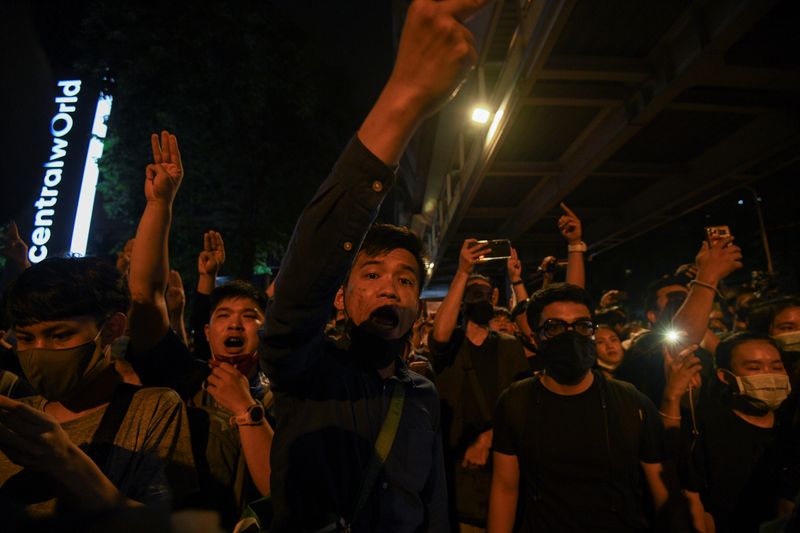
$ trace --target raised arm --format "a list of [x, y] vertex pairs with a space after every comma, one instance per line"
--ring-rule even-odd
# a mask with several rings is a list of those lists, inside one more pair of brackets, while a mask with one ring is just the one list
[[170, 326], [184, 344], [188, 346], [188, 337], [185, 324], [185, 312], [186, 296], [181, 276], [177, 270], [171, 270], [169, 274], [165, 298], [167, 306]]
[[161, 137], [153, 133], [151, 140], [154, 163], [147, 165], [145, 185], [146, 206], [138, 227], [131, 257], [129, 284], [132, 300], [130, 317], [131, 349], [134, 354], [143, 353], [155, 346], [165, 335], [169, 327], [169, 319], [165, 296], [169, 273], [168, 250], [168, 237], [171, 223], [173, 202], [184, 175], [177, 139], [166, 131], [162, 131]]
[[216, 286], [216, 279], [222, 266], [224, 265], [226, 256], [225, 251], [224, 242], [220, 233], [215, 231], [206, 231], [203, 237], [203, 249], [198, 256], [198, 278], [197, 293], [206, 295], [210, 295], [213, 290]]
[[571, 209], [562, 202], [560, 205], [565, 214], [560, 217], [558, 222], [558, 226], [562, 236], [566, 239], [568, 246], [568, 257], [566, 271], [566, 282], [585, 288], [585, 275], [584, 256], [586, 249], [586, 245], [582, 240], [582, 225], [580, 220]]
[[690, 283], [689, 291], [685, 301], [674, 317], [672, 323], [675, 329], [685, 332], [684, 345], [701, 343], [708, 327], [708, 318], [711, 311], [719, 282], [733, 272], [742, 267], [742, 256], [740, 247], [733, 245], [732, 238], [715, 240], [711, 245], [704, 241], [696, 259], [698, 270], [695, 280]]
[[[527, 300], [529, 296], [522, 277], [522, 264], [515, 248], [511, 248], [511, 255], [507, 262], [507, 267], [509, 282], [511, 285], [514, 296], [514, 305], [520, 302]], [[509, 307], [514, 307], [510, 305]]]
[[358, 132], [300, 217], [276, 280], [274, 304], [267, 320], [266, 350], [261, 361], [273, 380], [291, 379], [312, 365], [320, 354], [324, 328], [336, 291], [340, 287], [365, 235], [377, 214], [379, 206], [393, 184], [394, 176], [390, 166], [396, 165], [409, 140], [423, 120], [438, 109], [454, 92], [475, 60], [474, 38], [460, 22], [484, 4], [486, 0], [416, 0], [409, 8], [400, 41], [395, 65], [389, 80]]
[[475, 238], [465, 239], [460, 252], [459, 265], [450, 286], [447, 294], [437, 312], [434, 321], [433, 328], [431, 333], [434, 341], [442, 344], [449, 342], [452, 334], [456, 326], [457, 320], [467, 281], [480, 257], [491, 250], [485, 245], [481, 246]]
[[423, 120], [439, 109], [457, 90], [464, 79], [466, 73], [475, 63], [477, 58], [474, 37], [461, 22], [486, 3], [486, 0], [449, 0], [445, 1], [417, 0], [410, 5], [398, 48], [397, 58], [391, 76], [380, 96], [359, 130], [358, 136], [366, 148], [387, 165], [396, 165], [409, 140]]

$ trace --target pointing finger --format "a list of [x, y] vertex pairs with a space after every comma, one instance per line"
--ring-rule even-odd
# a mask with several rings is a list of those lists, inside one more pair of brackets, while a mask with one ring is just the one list
[[572, 217], [576, 217], [575, 213], [563, 202], [562, 201], [559, 205], [566, 214]]

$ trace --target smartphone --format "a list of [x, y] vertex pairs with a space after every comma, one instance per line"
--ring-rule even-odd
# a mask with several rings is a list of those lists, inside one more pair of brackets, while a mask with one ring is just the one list
[[508, 259], [511, 255], [511, 244], [509, 239], [497, 239], [495, 240], [478, 240], [475, 246], [483, 246], [488, 245], [491, 249], [483, 256], [481, 258], [479, 262], [484, 262], [496, 260]]
[[728, 239], [732, 237], [728, 226], [710, 226], [705, 228], [705, 232], [707, 241], [710, 246], [715, 242], [722, 239]]

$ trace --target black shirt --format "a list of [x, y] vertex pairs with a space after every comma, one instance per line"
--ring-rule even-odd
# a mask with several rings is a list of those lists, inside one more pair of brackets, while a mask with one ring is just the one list
[[[682, 486], [686, 489], [699, 493], [706, 512], [713, 515], [717, 532], [757, 531], [759, 523], [776, 518], [777, 500], [782, 496], [789, 500], [794, 500], [794, 494], [781, 495], [782, 471], [776, 439], [778, 428], [763, 428], [752, 425], [735, 414], [717, 395], [705, 394], [697, 410], [699, 436], [693, 447], [687, 427], [684, 450], [691, 450], [691, 455], [685, 454], [681, 467]], [[719, 387], [714, 387], [714, 392], [719, 392]]]
[[614, 531], [645, 531], [647, 526], [642, 509], [640, 462], [657, 463], [662, 461], [662, 427], [655, 408], [647, 398], [628, 384], [602, 378], [597, 373], [590, 389], [578, 395], [566, 396], [555, 394], [542, 385], [537, 377], [515, 383], [500, 396], [495, 417], [494, 450], [503, 454], [517, 456], [520, 470], [520, 488], [516, 531]]

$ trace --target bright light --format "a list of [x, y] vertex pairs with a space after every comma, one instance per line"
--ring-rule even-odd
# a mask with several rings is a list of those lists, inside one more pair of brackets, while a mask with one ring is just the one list
[[744, 204], [744, 200], [741, 199], [737, 201], [738, 205], [742, 205]]
[[477, 107], [473, 110], [471, 118], [475, 122], [481, 124], [486, 124], [489, 120], [491, 113], [486, 109], [481, 107]]
[[665, 333], [666, 340], [670, 343], [676, 343], [680, 340], [681, 336], [681, 333], [677, 331], [673, 330], [670, 330]]
[[86, 252], [98, 177], [99, 175], [98, 161], [102, 155], [104, 146], [103, 141], [107, 133], [107, 127], [106, 123], [111, 110], [112, 96], [100, 96], [97, 103], [89, 145], [85, 163], [70, 247], [70, 253], [76, 255], [83, 256]]

